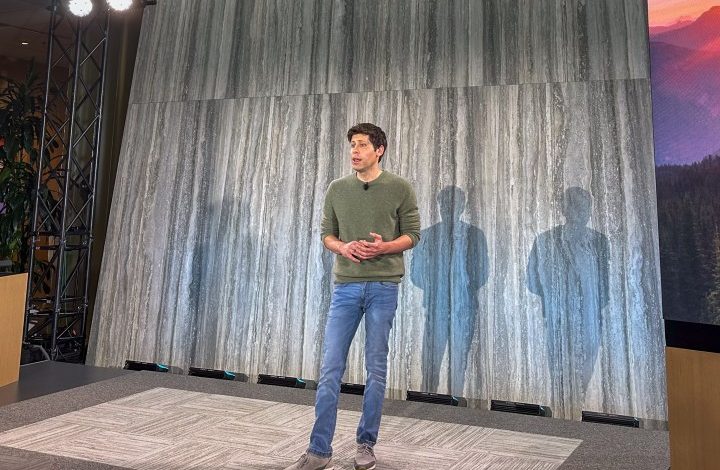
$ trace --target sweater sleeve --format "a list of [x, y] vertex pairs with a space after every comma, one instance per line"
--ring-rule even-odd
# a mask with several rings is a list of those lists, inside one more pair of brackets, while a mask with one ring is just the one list
[[321, 241], [323, 241], [327, 236], [332, 235], [339, 237], [339, 226], [337, 217], [332, 204], [332, 192], [333, 184], [331, 183], [326, 192], [323, 211], [323, 216], [321, 224]]
[[406, 235], [412, 240], [413, 246], [416, 246], [420, 238], [420, 219], [415, 192], [410, 184], [406, 182], [406, 195], [401, 205], [398, 210], [399, 228], [401, 235]]

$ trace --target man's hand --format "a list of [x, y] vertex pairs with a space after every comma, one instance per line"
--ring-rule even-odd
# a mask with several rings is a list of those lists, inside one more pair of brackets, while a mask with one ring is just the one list
[[355, 263], [359, 263], [363, 260], [369, 260], [385, 253], [385, 248], [386, 242], [384, 242], [379, 234], [374, 233], [370, 233], [374, 240], [372, 243], [364, 240], [348, 242], [339, 247], [339, 254], [349, 259]]
[[386, 242], [383, 241], [382, 236], [374, 232], [370, 232], [370, 236], [373, 237], [374, 241], [370, 242], [363, 240], [356, 242], [360, 245], [357, 249], [360, 258], [365, 260], [374, 258], [384, 254], [387, 252], [386, 247]]
[[359, 254], [359, 248], [360, 244], [356, 240], [351, 242], [345, 243], [339, 246], [338, 249], [339, 254], [357, 264], [361, 262], [359, 258], [361, 258]]
[[402, 235], [396, 239], [391, 241], [384, 241], [381, 235], [370, 231], [370, 235], [374, 240], [370, 242], [364, 240], [345, 243], [333, 235], [329, 235], [324, 238], [323, 242], [326, 248], [333, 252], [350, 260], [355, 263], [359, 263], [364, 260], [368, 260], [383, 255], [400, 253], [412, 247], [413, 243], [412, 239], [406, 235]]

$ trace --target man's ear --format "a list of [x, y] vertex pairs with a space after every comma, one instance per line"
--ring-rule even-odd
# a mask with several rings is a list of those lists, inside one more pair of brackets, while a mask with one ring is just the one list
[[376, 152], [381, 152], [377, 155], [380, 157], [384, 156], [385, 148], [383, 145], [380, 145], [376, 150]]

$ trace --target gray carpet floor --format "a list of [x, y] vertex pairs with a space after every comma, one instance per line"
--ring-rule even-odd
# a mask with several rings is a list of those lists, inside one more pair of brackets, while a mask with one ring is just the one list
[[109, 368], [70, 363], [66, 363], [48, 360], [20, 366], [20, 376], [18, 381], [0, 388], [0, 407], [9, 404], [57, 392], [124, 375], [132, 374], [136, 372], [115, 368]]
[[[268, 410], [284, 408], [283, 415], [297, 414], [298, 435], [278, 435], [278, 445], [267, 451], [271, 459], [248, 468], [283, 468], [283, 464], [306, 445], [307, 431], [299, 432], [309, 425], [314, 391], [146, 372], [123, 376], [5, 406], [0, 408], [0, 433], [12, 430], [0, 447], [0, 468], [12, 470], [58, 469], [191, 468], [188, 459], [178, 459], [178, 452], [156, 453], [154, 460], [132, 464], [116, 449], [110, 458], [64, 452], [63, 440], [72, 444], [74, 429], [76, 439], [90, 441], [88, 448], [97, 449], [112, 435], [103, 437], [102, 432], [113, 432], [112, 409], [132, 403], [142, 405], [143, 397], [152, 399], [156, 411], [179, 409], [176, 402], [157, 402], [160, 396], [176, 396], [186, 406], [198, 409], [196, 398], [214, 404], [225, 395], [230, 409], [246, 403], [270, 403]], [[560, 469], [668, 469], [668, 432], [643, 430], [438, 405], [387, 400], [384, 410], [389, 429], [417, 424], [416, 432], [404, 433], [421, 444], [433, 436], [419, 437], [419, 430], [437, 428], [439, 435], [456, 436], [469, 429], [474, 437], [488, 431], [496, 440], [495, 459], [478, 460], [477, 449], [462, 443], [463, 456], [458, 453], [460, 439], [449, 438], [433, 445], [447, 449], [448, 460], [434, 462], [432, 454], [417, 468], [504, 468], [555, 468], [564, 459]], [[352, 428], [357, 419], [362, 397], [342, 394], [338, 441], [340, 458], [350, 461]], [[379, 463], [386, 462], [386, 468], [410, 468], [407, 454], [400, 455], [412, 444], [389, 433], [378, 445]], [[140, 434], [156, 434], [164, 428], [161, 419], [154, 424], [135, 422], [127, 425]], [[519, 460], [502, 459], [519, 455], [502, 455], [513, 443], [521, 455], [524, 444], [533, 451]], [[56, 427], [60, 423], [64, 426], [89, 423], [100, 428], [96, 436], [86, 429]], [[242, 434], [229, 420], [225, 437]], [[165, 439], [172, 438], [174, 430], [170, 427], [158, 434]], [[210, 459], [195, 468], [214, 468]], [[220, 416], [221, 412], [204, 406], [205, 412]], [[255, 409], [256, 417], [268, 414], [264, 409]], [[89, 460], [74, 459], [66, 455], [82, 456]], [[237, 441], [234, 448], [243, 447], [244, 443]], [[200, 432], [205, 426], [194, 428]], [[301, 405], [288, 407], [282, 404]]]

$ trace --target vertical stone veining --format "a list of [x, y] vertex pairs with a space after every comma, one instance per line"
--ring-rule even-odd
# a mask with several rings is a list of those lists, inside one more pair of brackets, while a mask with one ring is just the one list
[[[384, 167], [409, 179], [416, 188], [423, 222], [423, 243], [406, 257], [407, 272], [391, 342], [389, 389], [425, 389], [483, 400], [498, 399], [549, 404], [557, 416], [578, 417], [581, 409], [665, 419], [664, 382], [645, 13], [644, 2], [564, 0], [342, 1], [179, 0], [147, 8], [107, 237], [88, 363], [117, 366], [128, 358], [240, 371], [316, 377], [330, 292], [331, 256], [321, 248], [318, 228], [324, 192], [331, 180], [348, 173], [346, 129], [359, 121], [373, 121], [385, 129], [390, 139]], [[363, 382], [362, 332], [350, 351], [347, 381]], [[567, 194], [578, 195], [584, 215], [575, 232], [570, 231]], [[578, 281], [578, 289], [558, 288], [558, 279]], [[570, 354], [570, 347], [582, 350], [582, 357]]]

